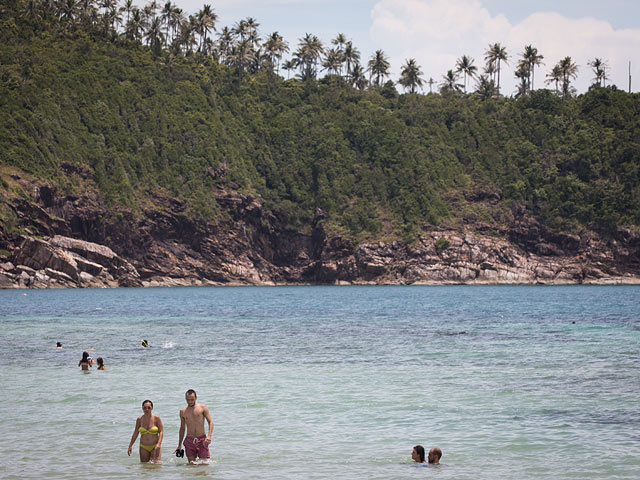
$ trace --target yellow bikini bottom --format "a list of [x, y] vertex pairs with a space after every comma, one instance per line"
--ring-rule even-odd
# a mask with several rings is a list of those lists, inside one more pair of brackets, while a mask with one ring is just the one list
[[141, 443], [139, 445], [150, 453], [156, 446], [157, 444], [150, 445], [146, 445]]

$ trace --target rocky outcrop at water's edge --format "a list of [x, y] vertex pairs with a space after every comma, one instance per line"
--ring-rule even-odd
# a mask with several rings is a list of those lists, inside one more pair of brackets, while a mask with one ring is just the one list
[[224, 219], [215, 224], [193, 219], [185, 213], [185, 205], [173, 199], [156, 198], [156, 204], [138, 215], [119, 214], [111, 217], [98, 196], [88, 194], [78, 197], [59, 195], [55, 187], [29, 186], [34, 194], [33, 201], [14, 199], [9, 203], [23, 226], [19, 234], [0, 229], [0, 288], [96, 287], [186, 285], [365, 284], [515, 284], [640, 283], [640, 233], [627, 229], [620, 230], [614, 238], [606, 240], [591, 231], [580, 236], [550, 232], [522, 211], [514, 211], [510, 225], [498, 227], [475, 222], [456, 229], [432, 229], [410, 245], [397, 241], [356, 245], [340, 236], [329, 234], [323, 226], [324, 214], [318, 209], [310, 234], [286, 231], [279, 219], [264, 209], [260, 198], [219, 190], [216, 194], [217, 202], [225, 212]]

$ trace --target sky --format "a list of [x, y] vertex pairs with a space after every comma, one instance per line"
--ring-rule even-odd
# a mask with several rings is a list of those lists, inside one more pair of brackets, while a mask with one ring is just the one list
[[[545, 76], [560, 59], [569, 56], [579, 66], [578, 77], [574, 84], [579, 92], [585, 92], [595, 77], [588, 63], [596, 57], [608, 61], [609, 83], [627, 91], [629, 82], [629, 62], [631, 62], [632, 91], [640, 92], [640, 1], [636, 0], [402, 0], [172, 0], [186, 12], [194, 13], [206, 3], [210, 4], [219, 17], [217, 27], [230, 26], [247, 17], [257, 19], [262, 37], [278, 30], [294, 51], [300, 38], [309, 33], [316, 35], [327, 45], [339, 33], [344, 33], [360, 51], [363, 65], [377, 49], [382, 49], [390, 59], [392, 78], [396, 81], [402, 65], [408, 58], [414, 58], [421, 67], [425, 81], [431, 77], [439, 84], [446, 71], [455, 67], [456, 60], [463, 55], [471, 56], [480, 71], [484, 65], [484, 54], [489, 44], [498, 42], [505, 46], [509, 55], [509, 63], [501, 72], [502, 93], [509, 95], [516, 91], [514, 68], [525, 45], [533, 45], [544, 58], [543, 63], [535, 73], [534, 88], [544, 87]], [[423, 91], [429, 91], [426, 83]]]

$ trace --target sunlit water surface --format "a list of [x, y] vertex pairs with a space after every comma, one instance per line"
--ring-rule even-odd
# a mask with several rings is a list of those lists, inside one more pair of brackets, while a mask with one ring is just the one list
[[[158, 479], [207, 478], [218, 479], [523, 479], [640, 479], [640, 287], [556, 287], [413, 287], [154, 288], [150, 289], [0, 291], [0, 430], [6, 443], [0, 451], [0, 477], [6, 479], [38, 478], [97, 479], [144, 477]], [[215, 426], [211, 465], [190, 465], [170, 454], [177, 446], [180, 410], [186, 389], [193, 388], [212, 411]], [[163, 466], [138, 463], [137, 445], [131, 458], [125, 453], [142, 400], [150, 398], [165, 427]], [[440, 447], [444, 453], [441, 466], [415, 467], [409, 457], [414, 444]], [[81, 372], [77, 365], [83, 349], [105, 359], [108, 371]], [[153, 344], [148, 350], [138, 346], [144, 337]], [[55, 350], [56, 340], [65, 344], [62, 351]]]

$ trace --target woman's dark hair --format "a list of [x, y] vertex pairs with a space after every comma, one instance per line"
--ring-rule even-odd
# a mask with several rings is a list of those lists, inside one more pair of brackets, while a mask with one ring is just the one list
[[88, 352], [84, 351], [82, 355], [83, 355], [83, 356], [81, 361], [84, 362], [88, 362], [89, 355]]
[[425, 461], [425, 451], [424, 447], [420, 445], [416, 445], [415, 447], [414, 445], [414, 450], [415, 450], [419, 457], [419, 462], [422, 463]]
[[98, 357], [97, 360], [97, 365], [100, 366], [98, 367], [103, 366], [103, 362], [104, 362], [102, 357]]
[[150, 403], [152, 408], [153, 408], [153, 402], [150, 400], [145, 400], [142, 402], [142, 406], [146, 405], [144, 404], [146, 403]]

